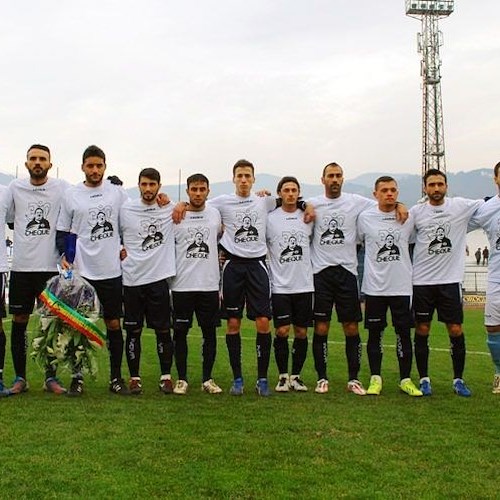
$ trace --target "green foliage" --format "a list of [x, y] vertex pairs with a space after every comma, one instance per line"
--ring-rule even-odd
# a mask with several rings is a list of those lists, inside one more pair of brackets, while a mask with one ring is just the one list
[[[86, 384], [84, 397], [74, 399], [41, 392], [42, 374], [32, 363], [27, 367], [31, 390], [26, 394], [0, 400], [2, 423], [2, 498], [331, 498], [338, 497], [359, 498], [464, 497], [494, 498], [498, 496], [498, 460], [497, 456], [499, 397], [491, 394], [492, 366], [486, 350], [481, 311], [467, 311], [465, 328], [468, 348], [466, 379], [474, 394], [469, 400], [453, 395], [447, 334], [437, 323], [432, 332], [430, 366], [434, 391], [432, 398], [411, 398], [399, 392], [393, 330], [387, 328], [382, 373], [384, 385], [381, 397], [359, 397], [345, 392], [346, 368], [342, 335], [337, 324], [332, 327], [329, 348], [330, 394], [317, 395], [312, 391], [316, 379], [310, 351], [302, 377], [311, 390], [307, 393], [274, 394], [272, 398], [258, 398], [253, 390], [256, 370], [254, 325], [246, 323], [242, 335], [245, 394], [239, 398], [228, 396], [231, 377], [222, 328], [219, 332], [218, 357], [213, 377], [226, 391], [219, 396], [201, 393], [200, 333], [194, 328], [189, 337], [189, 390], [187, 396], [165, 396], [158, 391], [159, 372], [153, 333], [144, 331], [142, 373], [145, 394], [136, 398], [112, 395], [107, 388], [108, 359], [104, 349], [98, 353], [99, 378]], [[271, 359], [270, 377], [273, 387], [277, 380], [277, 369]], [[361, 378], [366, 385], [369, 375], [365, 354]], [[11, 367], [7, 364], [6, 373], [12, 375]]]

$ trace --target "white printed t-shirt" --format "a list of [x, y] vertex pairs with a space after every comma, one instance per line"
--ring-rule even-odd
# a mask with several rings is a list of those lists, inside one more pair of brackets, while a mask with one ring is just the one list
[[218, 291], [220, 278], [217, 241], [221, 228], [221, 217], [218, 210], [210, 206], [206, 205], [203, 211], [186, 211], [185, 218], [174, 226], [176, 263], [177, 272], [170, 285], [172, 291], [180, 292], [197, 291], [203, 292], [208, 291]]
[[244, 258], [260, 258], [265, 256], [267, 251], [265, 231], [266, 231], [267, 214], [276, 207], [276, 199], [270, 196], [260, 197], [252, 193], [247, 197], [241, 197], [235, 194], [222, 195], [208, 201], [209, 205], [220, 211], [224, 232], [220, 243], [227, 251], [236, 256]]
[[39, 186], [32, 185], [29, 178], [13, 180], [9, 186], [9, 209], [8, 222], [14, 222], [12, 270], [22, 272], [57, 272], [57, 264], [60, 257], [56, 247], [56, 228], [62, 200], [66, 192], [71, 189], [71, 185], [62, 179], [48, 178], [44, 184]]
[[119, 254], [121, 246], [118, 225], [119, 212], [122, 205], [128, 198], [123, 188], [104, 181], [101, 185], [96, 187], [89, 187], [81, 183], [69, 189], [64, 196], [57, 225], [58, 230], [77, 234], [76, 254], [74, 263], [75, 267], [83, 277], [93, 280], [103, 280], [121, 276], [121, 270]]
[[396, 220], [396, 211], [384, 212], [376, 206], [361, 213], [358, 218], [358, 231], [359, 239], [365, 243], [364, 271], [362, 285], [362, 292], [374, 296], [412, 296], [412, 267], [409, 252], [409, 243], [414, 227], [411, 215], [403, 225]]
[[472, 215], [483, 204], [483, 200], [473, 200], [456, 197], [450, 198], [446, 197], [443, 205], [433, 206], [428, 202], [416, 205], [410, 209], [410, 213], [414, 220], [416, 232], [415, 247], [413, 258], [413, 285], [432, 285], [456, 283], [462, 283], [464, 274], [466, 239], [467, 226]]
[[328, 267], [340, 265], [353, 274], [357, 276], [357, 229], [356, 225], [358, 216], [361, 212], [376, 205], [376, 201], [356, 194], [342, 193], [338, 198], [329, 198], [324, 195], [316, 196], [306, 201], [315, 207], [316, 217], [311, 252], [312, 267], [315, 274]]
[[298, 209], [293, 213], [285, 212], [281, 207], [268, 214], [267, 229], [267, 241], [268, 245], [271, 283], [271, 293], [280, 294], [293, 293], [293, 294], [310, 292], [314, 291], [313, 282], [312, 267], [310, 259], [310, 240], [313, 228], [313, 224], [306, 224], [303, 220], [303, 212]]
[[121, 263], [122, 267], [123, 285], [128, 286], [140, 286], [156, 282], [173, 276], [176, 272], [175, 261], [174, 233], [172, 217], [173, 207], [171, 203], [162, 207], [157, 204], [147, 205], [140, 198], [125, 202], [120, 209], [119, 227], [127, 257]]

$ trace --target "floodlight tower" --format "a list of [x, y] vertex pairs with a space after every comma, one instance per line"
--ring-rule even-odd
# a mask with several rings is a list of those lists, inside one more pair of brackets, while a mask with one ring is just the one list
[[439, 48], [443, 43], [443, 37], [438, 27], [438, 20], [449, 16], [454, 11], [454, 0], [406, 0], [406, 14], [421, 21], [422, 30], [418, 35], [418, 51], [422, 54], [421, 69], [423, 98], [422, 115], [422, 176], [432, 167], [446, 173], [441, 85]]

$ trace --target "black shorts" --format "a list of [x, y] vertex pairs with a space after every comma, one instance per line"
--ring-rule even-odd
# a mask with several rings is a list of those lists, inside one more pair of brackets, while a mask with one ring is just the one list
[[411, 300], [410, 296], [377, 296], [365, 295], [365, 320], [364, 325], [367, 330], [371, 327], [376, 327], [382, 330], [387, 326], [387, 310], [390, 308], [392, 319], [392, 325], [396, 328], [409, 330], [413, 325], [411, 309]]
[[9, 312], [12, 314], [32, 314], [35, 301], [45, 288], [47, 281], [58, 274], [57, 272], [25, 272], [11, 271], [10, 275], [9, 294]]
[[362, 316], [359, 298], [358, 284], [356, 276], [341, 266], [331, 266], [314, 275], [314, 286], [315, 290], [314, 299], [314, 317], [315, 321], [326, 322], [330, 322], [333, 306], [335, 304], [338, 320], [341, 323], [361, 321]]
[[274, 328], [287, 325], [293, 325], [306, 328], [312, 325], [313, 311], [313, 291], [308, 293], [286, 294], [272, 294], [272, 305]]
[[120, 275], [119, 277], [101, 280], [93, 280], [85, 278], [95, 289], [102, 308], [103, 316], [105, 320], [119, 319], [122, 315], [122, 278]]
[[165, 331], [170, 328], [170, 301], [168, 284], [166, 279], [160, 281], [137, 286], [123, 286], [124, 316], [123, 325], [124, 329], [142, 329], [145, 317], [147, 326], [152, 329]]
[[196, 313], [197, 322], [201, 328], [208, 327], [215, 327], [220, 326], [220, 300], [218, 291], [203, 291], [197, 292], [191, 291], [189, 292], [172, 292], [173, 315], [174, 329], [186, 330], [192, 327], [193, 314]]
[[225, 318], [241, 318], [243, 314], [243, 310], [246, 305], [247, 315], [249, 319], [254, 320], [259, 317], [266, 317], [271, 320], [270, 281], [268, 271], [264, 260], [258, 259], [236, 259], [232, 258], [225, 261], [222, 273], [222, 316]]
[[413, 310], [416, 323], [427, 323], [432, 321], [434, 311], [437, 310], [439, 321], [448, 324], [463, 324], [463, 309], [461, 285], [457, 283], [450, 284], [436, 285], [421, 285], [413, 287]]

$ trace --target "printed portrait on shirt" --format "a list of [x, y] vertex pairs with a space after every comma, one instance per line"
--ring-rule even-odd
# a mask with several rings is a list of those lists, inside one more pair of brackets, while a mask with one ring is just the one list
[[257, 216], [256, 212], [245, 212], [236, 214], [237, 223], [237, 227], [235, 234], [235, 243], [243, 243], [251, 241], [257, 241], [259, 234], [256, 225]]
[[151, 250], [159, 246], [163, 243], [163, 233], [159, 229], [161, 224], [156, 219], [149, 218], [141, 220], [140, 225], [139, 233], [142, 239], [141, 247], [142, 251], [146, 251]]
[[333, 214], [330, 216], [324, 217], [321, 224], [320, 229], [321, 233], [320, 240], [320, 245], [327, 245], [344, 244], [344, 233], [342, 229], [344, 224], [345, 216], [338, 214]]
[[113, 236], [113, 226], [111, 222], [112, 209], [111, 206], [98, 206], [89, 210], [89, 217], [88, 221], [91, 228], [91, 232], [90, 237], [91, 241], [97, 241], [108, 238]]
[[398, 229], [393, 231], [379, 231], [380, 244], [378, 242], [379, 248], [376, 258], [377, 262], [390, 262], [399, 260], [400, 252], [399, 246], [397, 244], [400, 238], [400, 233]]
[[450, 232], [451, 226], [451, 222], [443, 222], [433, 226], [429, 228], [428, 235], [431, 240], [428, 249], [428, 254], [439, 254], [446, 253], [450, 252], [452, 247], [452, 243], [448, 236]]
[[25, 234], [34, 236], [41, 235], [45, 235], [50, 233], [50, 224], [48, 220], [48, 215], [50, 211], [50, 203], [38, 204], [32, 203], [28, 205], [28, 212], [25, 217], [28, 221], [25, 230]]
[[186, 258], [207, 258], [210, 252], [209, 247], [207, 243], [211, 231], [207, 228], [198, 227], [200, 228], [190, 228], [189, 231], [188, 242], [188, 246], [186, 252]]
[[284, 231], [282, 233], [279, 245], [281, 249], [279, 263], [290, 262], [296, 262], [302, 260], [304, 245], [309, 245], [309, 237], [300, 231]]

